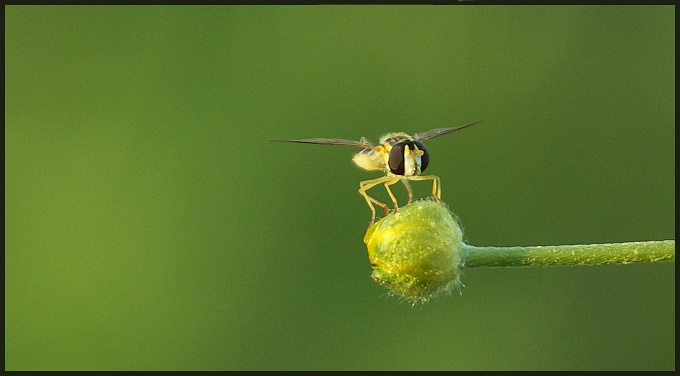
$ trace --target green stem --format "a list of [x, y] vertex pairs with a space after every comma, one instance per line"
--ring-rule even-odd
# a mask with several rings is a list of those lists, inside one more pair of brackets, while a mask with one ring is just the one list
[[622, 264], [641, 262], [670, 261], [675, 259], [675, 240], [667, 240], [663, 241], [653, 241], [603, 244], [577, 245], [496, 247], [492, 246], [480, 247], [463, 244], [463, 259], [465, 268], [478, 267], [535, 266], [560, 265], [575, 265]]

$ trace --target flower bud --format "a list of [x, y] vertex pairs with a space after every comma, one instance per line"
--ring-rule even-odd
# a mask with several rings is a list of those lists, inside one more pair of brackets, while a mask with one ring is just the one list
[[389, 289], [393, 293], [413, 302], [424, 302], [436, 294], [450, 290], [459, 284], [462, 264], [461, 253], [463, 247], [462, 230], [447, 208], [439, 203], [429, 200], [420, 200], [403, 207], [383, 218], [368, 229], [363, 241], [367, 245], [369, 260], [373, 269], [372, 278]]

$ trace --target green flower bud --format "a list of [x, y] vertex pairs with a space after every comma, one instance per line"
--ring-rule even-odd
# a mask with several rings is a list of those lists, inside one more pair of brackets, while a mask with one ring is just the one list
[[363, 241], [367, 245], [369, 260], [373, 268], [372, 278], [389, 289], [393, 293], [413, 302], [424, 302], [436, 294], [449, 291], [460, 283], [460, 275], [463, 262], [461, 255], [463, 245], [461, 228], [445, 206], [430, 200], [421, 200], [403, 207], [383, 218], [368, 229]]

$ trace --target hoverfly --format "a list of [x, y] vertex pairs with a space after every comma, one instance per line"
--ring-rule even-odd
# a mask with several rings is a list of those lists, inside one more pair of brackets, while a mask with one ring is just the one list
[[383, 208], [386, 216], [390, 213], [388, 205], [368, 195], [367, 191], [376, 185], [383, 184], [394, 205], [394, 212], [397, 212], [398, 206], [397, 200], [391, 191], [390, 186], [400, 181], [404, 184], [408, 193], [408, 203], [412, 201], [413, 196], [409, 181], [424, 181], [431, 180], [433, 184], [432, 195], [439, 203], [444, 204], [441, 198], [441, 187], [440, 178], [435, 175], [420, 175], [429, 165], [429, 153], [422, 142], [443, 135], [468, 127], [481, 122], [477, 121], [462, 126], [450, 128], [437, 128], [411, 136], [403, 132], [389, 133], [381, 137], [378, 144], [374, 146], [364, 137], [357, 141], [329, 138], [317, 138], [293, 140], [269, 140], [276, 142], [283, 142], [309, 144], [336, 145], [355, 147], [362, 149], [354, 154], [352, 161], [359, 167], [365, 170], [372, 171], [380, 170], [386, 173], [385, 176], [360, 182], [359, 192], [365, 199], [372, 213], [372, 217], [369, 227], [374, 224], [376, 216], [375, 204]]

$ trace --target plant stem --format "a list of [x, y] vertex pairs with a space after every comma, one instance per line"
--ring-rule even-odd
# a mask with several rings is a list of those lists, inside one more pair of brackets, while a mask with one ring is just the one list
[[670, 261], [675, 259], [675, 240], [667, 240], [663, 241], [654, 241], [600, 244], [580, 245], [534, 246], [495, 247], [493, 246], [481, 247], [463, 244], [463, 259], [465, 268], [480, 267], [533, 266], [562, 265], [578, 265], [623, 264], [638, 262]]

